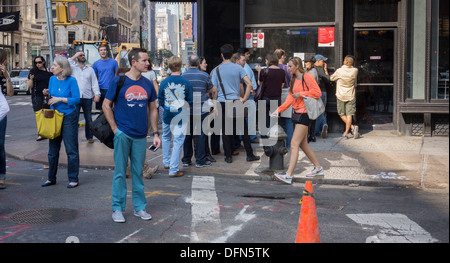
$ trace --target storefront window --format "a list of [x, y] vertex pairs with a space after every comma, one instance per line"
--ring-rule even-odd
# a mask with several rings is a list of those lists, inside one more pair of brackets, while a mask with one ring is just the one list
[[407, 71], [405, 77], [405, 83], [406, 97], [409, 99], [425, 100], [426, 68], [427, 55], [426, 54], [427, 40], [425, 32], [427, 32], [427, 2], [422, 0], [411, 0], [408, 14], [409, 18], [408, 37], [408, 43], [406, 67]]
[[431, 67], [431, 99], [442, 99], [449, 100], [449, 21], [449, 2], [446, 0], [440, 0], [438, 1], [432, 1], [432, 30]]
[[270, 52], [273, 52], [277, 49], [281, 49], [285, 50], [287, 59], [291, 57], [297, 56], [301, 57], [307, 55], [321, 54], [330, 59], [327, 62], [330, 68], [333, 68], [334, 63], [335, 51], [335, 47], [319, 47], [318, 41], [319, 37], [318, 33], [319, 29], [317, 26], [313, 28], [306, 28], [262, 29], [258, 29], [265, 34], [265, 39], [264, 48], [257, 49], [255, 50], [251, 49], [251, 54], [252, 54], [250, 63], [252, 64], [256, 63], [260, 64], [264, 64], [266, 55]]
[[312, 1], [296, 0], [280, 0], [276, 1], [270, 0], [245, 0], [245, 10], [246, 24], [260, 24], [283, 23], [300, 23], [323, 22], [335, 22], [335, 0], [316, 0]]
[[354, 16], [355, 22], [397, 22], [398, 18], [398, 0], [379, 0], [375, 1], [371, 0], [353, 0], [354, 8]]

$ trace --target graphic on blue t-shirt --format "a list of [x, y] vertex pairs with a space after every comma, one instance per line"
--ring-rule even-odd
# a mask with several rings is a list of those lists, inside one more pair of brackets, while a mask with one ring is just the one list
[[181, 108], [183, 107], [185, 99], [185, 86], [181, 84], [177, 84], [172, 82], [173, 83], [168, 83], [168, 84], [167, 88], [163, 91], [165, 91], [165, 108], [168, 109], [173, 112], [173, 111], [177, 111]]
[[135, 85], [128, 88], [125, 94], [125, 99], [126, 97], [128, 107], [132, 108], [136, 106], [143, 108], [147, 106], [148, 95], [145, 89], [140, 86], [136, 85]]

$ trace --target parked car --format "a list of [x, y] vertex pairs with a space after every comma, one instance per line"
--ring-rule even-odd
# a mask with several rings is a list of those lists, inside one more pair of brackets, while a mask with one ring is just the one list
[[14, 93], [16, 94], [19, 92], [26, 92], [28, 95], [32, 93], [31, 92], [28, 88], [28, 76], [30, 72], [30, 69], [21, 69], [17, 68], [12, 70], [9, 74], [14, 88]]

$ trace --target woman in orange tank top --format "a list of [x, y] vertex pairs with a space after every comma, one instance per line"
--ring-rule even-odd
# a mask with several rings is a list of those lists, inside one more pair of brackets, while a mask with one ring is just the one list
[[286, 183], [291, 184], [293, 179], [293, 173], [298, 160], [299, 153], [298, 148], [300, 147], [309, 159], [314, 165], [314, 169], [306, 175], [308, 177], [323, 176], [324, 172], [323, 168], [318, 161], [313, 151], [308, 144], [307, 138], [309, 121], [310, 122], [303, 99], [303, 96], [312, 97], [317, 99], [321, 97], [321, 91], [314, 78], [304, 70], [302, 60], [296, 56], [288, 62], [288, 67], [292, 75], [290, 92], [284, 104], [279, 107], [270, 117], [278, 118], [280, 113], [288, 109], [292, 104], [294, 110], [292, 118], [295, 127], [291, 143], [291, 153], [289, 167], [287, 172], [275, 174], [276, 178]]

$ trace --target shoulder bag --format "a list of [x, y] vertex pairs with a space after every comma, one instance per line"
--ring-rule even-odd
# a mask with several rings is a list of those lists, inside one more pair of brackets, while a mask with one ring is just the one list
[[[321, 98], [316, 99], [311, 97], [303, 96], [304, 104], [308, 115], [310, 120], [316, 120], [319, 116], [325, 112], [325, 107]], [[305, 91], [304, 87], [306, 86], [309, 92], [309, 88], [306, 82], [305, 83], [304, 74], [302, 77], [302, 82], [303, 90]]]
[[264, 92], [265, 91], [264, 87], [264, 83], [267, 77], [269, 70], [267, 67], [265, 70], [265, 74], [263, 80], [260, 85], [257, 89], [255, 93], [254, 100], [257, 101], [261, 100]]
[[44, 109], [44, 106], [43, 109], [35, 112], [37, 127], [38, 131], [38, 135], [45, 138], [52, 139], [52, 140], [58, 138], [61, 134], [62, 125], [64, 117], [64, 114], [52, 109]]
[[[96, 120], [92, 122], [92, 124], [90, 130], [93, 135], [100, 140], [100, 142], [104, 144], [111, 149], [114, 149], [114, 133], [111, 128], [103, 112], [104, 111], [102, 111]], [[124, 84], [126, 78], [124, 73], [119, 75], [120, 77], [117, 86], [115, 97], [113, 101], [113, 103], [115, 103], [118, 97], [120, 91]]]

